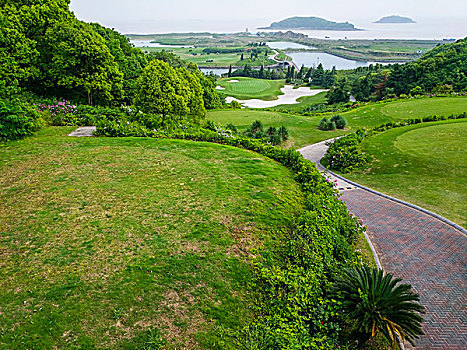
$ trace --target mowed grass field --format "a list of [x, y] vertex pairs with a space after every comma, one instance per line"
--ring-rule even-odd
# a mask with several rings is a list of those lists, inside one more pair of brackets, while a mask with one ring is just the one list
[[350, 179], [385, 193], [421, 206], [445, 217], [467, 228], [467, 121], [461, 120], [448, 122], [419, 124], [400, 128], [392, 129], [373, 137], [366, 139], [363, 143], [363, 148], [366, 153], [372, 156], [373, 160], [366, 168], [344, 175]]
[[[268, 57], [274, 53], [271, 49], [266, 56], [264, 53], [253, 59], [250, 56], [250, 52], [244, 52], [244, 59], [241, 61], [241, 52], [231, 53], [222, 53], [218, 54], [214, 53], [203, 53], [204, 48], [170, 48], [172, 47], [165, 48], [143, 47], [145, 48], [140, 48], [146, 52], [155, 52], [164, 50], [167, 52], [172, 52], [187, 62], [192, 62], [203, 67], [228, 67], [231, 65], [234, 67], [243, 67], [246, 65], [252, 66], [271, 65], [278, 63]], [[246, 49], [242, 47], [241, 50]]]
[[328, 131], [322, 131], [317, 128], [319, 123], [320, 118], [316, 117], [307, 117], [275, 112], [256, 110], [243, 109], [241, 110], [220, 110], [208, 111], [207, 118], [217, 123], [224, 125], [231, 123], [237, 127], [241, 131], [245, 131], [247, 127], [257, 120], [261, 121], [266, 128], [270, 126], [279, 127], [283, 125], [289, 130], [289, 140], [283, 144], [283, 147], [296, 149], [331, 138], [342, 135], [346, 132], [342, 130]]
[[0, 349], [156, 349], [162, 343], [166, 349], [209, 348], [220, 341], [215, 330], [219, 326], [237, 329], [251, 319], [250, 296], [247, 286], [251, 275], [251, 249], [262, 245], [279, 229], [288, 227], [292, 218], [302, 210], [301, 192], [288, 169], [253, 152], [208, 143], [137, 138], [73, 138], [66, 136], [71, 128], [49, 128], [25, 140], [3, 144], [0, 153]]
[[383, 103], [373, 104], [359, 108], [355, 110], [343, 113], [338, 113], [347, 119], [351, 128], [368, 127], [374, 127], [392, 121], [402, 120], [412, 118], [421, 118], [434, 115], [444, 115], [457, 114], [467, 112], [467, 96], [460, 96], [458, 97], [447, 97], [429, 98], [413, 99]]
[[280, 89], [285, 85], [285, 80], [270, 80], [241, 77], [232, 77], [230, 78], [222, 78], [217, 81], [218, 85], [226, 89], [224, 90], [218, 90], [223, 94], [234, 97], [241, 100], [253, 99], [270, 100], [276, 100], [278, 96], [283, 94]]

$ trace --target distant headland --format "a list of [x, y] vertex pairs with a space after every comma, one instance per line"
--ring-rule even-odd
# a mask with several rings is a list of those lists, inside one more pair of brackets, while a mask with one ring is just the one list
[[339, 23], [337, 22], [329, 21], [325, 19], [317, 17], [291, 17], [278, 22], [274, 22], [268, 27], [258, 28], [261, 29], [291, 29], [314, 30], [325, 30], [348, 31], [356, 31], [363, 30], [357, 28], [352, 24], [348, 22], [343, 22]]
[[391, 15], [393, 16], [387, 16], [382, 18], [374, 23], [391, 23], [395, 24], [404, 23], [416, 23], [414, 20], [408, 17], [399, 16], [395, 15]]

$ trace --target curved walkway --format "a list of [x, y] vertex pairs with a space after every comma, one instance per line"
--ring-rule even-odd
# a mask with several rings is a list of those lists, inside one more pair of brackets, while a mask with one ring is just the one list
[[[442, 349], [459, 350], [467, 348], [467, 237], [465, 229], [452, 226], [427, 213], [377, 193], [369, 191], [342, 180], [341, 178], [334, 178], [341, 181], [338, 185], [341, 195], [351, 213], [361, 218], [367, 227], [367, 233], [375, 247], [378, 256], [385, 270], [403, 278], [405, 282], [410, 283], [415, 291], [420, 294], [421, 303], [426, 307], [423, 326], [425, 335], [417, 340], [415, 349]], [[320, 170], [324, 170], [318, 161], [323, 157], [327, 147], [323, 142], [303, 148], [299, 150], [304, 157], [316, 163]], [[412, 348], [409, 343], [406, 348]]]

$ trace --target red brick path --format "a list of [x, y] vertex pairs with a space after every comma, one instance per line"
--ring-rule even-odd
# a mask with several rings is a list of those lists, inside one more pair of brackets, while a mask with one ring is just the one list
[[467, 236], [459, 230], [427, 214], [361, 189], [343, 192], [341, 197], [345, 202], [350, 212], [362, 219], [367, 228], [367, 232], [377, 252], [385, 271], [391, 272], [413, 286], [414, 290], [420, 294], [421, 303], [426, 307], [423, 328], [425, 334], [417, 341], [415, 349], [438, 349], [463, 350], [467, 349], [467, 247]]

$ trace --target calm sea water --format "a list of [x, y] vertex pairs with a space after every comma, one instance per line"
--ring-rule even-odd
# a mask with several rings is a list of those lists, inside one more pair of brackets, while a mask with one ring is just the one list
[[[328, 36], [331, 39], [378, 39], [438, 39], [450, 38], [459, 39], [467, 36], [467, 14], [464, 19], [429, 19], [423, 20], [415, 18], [418, 23], [410, 24], [377, 24], [373, 23], [369, 20], [349, 20], [358, 28], [366, 29], [363, 31], [353, 31], [349, 32], [337, 31], [320, 31], [294, 30], [294, 31], [306, 34], [310, 37], [323, 39]], [[122, 33], [130, 33], [137, 34], [195, 32], [203, 32], [224, 33], [243, 32], [248, 28], [249, 32], [266, 31], [256, 28], [262, 25], [269, 23], [271, 20], [257, 20], [253, 21], [251, 20], [239, 21], [222, 20], [216, 21], [190, 20], [184, 21], [166, 21], [156, 20], [152, 21], [146, 20], [134, 22], [124, 22], [118, 21], [106, 22], [102, 23], [110, 27], [114, 27]]]

